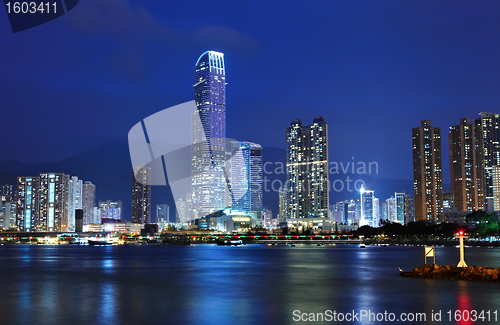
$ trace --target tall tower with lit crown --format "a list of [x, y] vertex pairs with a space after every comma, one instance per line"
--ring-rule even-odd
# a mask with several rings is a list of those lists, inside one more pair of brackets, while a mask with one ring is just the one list
[[226, 103], [225, 90], [226, 86], [225, 75], [224, 54], [213, 51], [205, 51], [198, 59], [195, 65], [194, 91], [195, 103], [195, 110], [192, 117], [191, 188], [192, 200], [191, 204], [192, 218], [198, 218], [227, 207], [226, 200], [226, 176], [225, 166], [226, 144]]

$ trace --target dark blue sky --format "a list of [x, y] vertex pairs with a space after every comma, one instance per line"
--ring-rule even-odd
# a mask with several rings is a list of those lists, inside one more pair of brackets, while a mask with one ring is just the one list
[[412, 179], [411, 128], [419, 126], [422, 119], [430, 119], [433, 125], [442, 128], [445, 183], [449, 183], [447, 137], [448, 127], [459, 123], [460, 118], [467, 116], [475, 119], [480, 111], [500, 112], [500, 1], [274, 1], [166, 1], [82, 0], [70, 13], [46, 24], [14, 35], [11, 31], [5, 11], [0, 10], [0, 110], [0, 160], [19, 160], [25, 162], [55, 161], [112, 142], [126, 142], [129, 129], [140, 120], [165, 108], [193, 99], [194, 64], [201, 53], [209, 49], [225, 53], [227, 79], [227, 135], [232, 138], [260, 143], [265, 147], [285, 147], [285, 129], [293, 119], [301, 118], [308, 125], [316, 115], [323, 115], [329, 124], [330, 161], [378, 161], [380, 177]]

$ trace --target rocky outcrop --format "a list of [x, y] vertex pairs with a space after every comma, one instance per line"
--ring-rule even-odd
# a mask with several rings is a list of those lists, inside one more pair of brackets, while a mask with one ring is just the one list
[[500, 268], [490, 268], [487, 266], [483, 267], [479, 266], [459, 267], [455, 266], [447, 266], [449, 265], [442, 266], [430, 264], [425, 264], [408, 272], [401, 272], [400, 274], [404, 277], [430, 278], [437, 279], [451, 279], [455, 280], [457, 279], [477, 281], [496, 282], [500, 282]]

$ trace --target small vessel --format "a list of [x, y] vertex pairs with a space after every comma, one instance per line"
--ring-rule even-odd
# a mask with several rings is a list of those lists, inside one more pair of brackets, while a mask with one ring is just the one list
[[109, 241], [103, 240], [88, 240], [88, 244], [93, 246], [102, 245], [112, 245], [113, 243]]
[[366, 247], [365, 244], [361, 243], [363, 244], [360, 244], [360, 248], [365, 248]]
[[222, 246], [238, 246], [243, 244], [242, 240], [238, 240], [224, 239], [220, 239], [216, 241], [217, 245]]

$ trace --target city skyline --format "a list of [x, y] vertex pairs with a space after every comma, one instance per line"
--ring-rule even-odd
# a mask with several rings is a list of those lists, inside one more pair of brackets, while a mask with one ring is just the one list
[[[498, 119], [499, 101], [488, 79], [499, 66], [491, 54], [498, 48], [495, 38], [499, 31], [491, 25], [499, 6], [491, 1], [482, 6], [458, 4], [453, 12], [446, 12], [446, 3], [437, 3], [430, 6], [428, 11], [416, 10], [409, 4], [372, 4], [370, 14], [363, 6], [330, 4], [323, 7], [311, 6], [307, 12], [329, 35], [306, 24], [302, 31], [282, 20], [283, 25], [297, 32], [296, 44], [308, 44], [311, 55], [301, 56], [302, 47], [294, 45], [287, 34], [282, 35], [280, 48], [274, 34], [250, 23], [248, 19], [237, 21], [210, 7], [211, 16], [196, 17], [197, 23], [191, 27], [175, 25], [181, 18], [191, 22], [194, 17], [186, 16], [188, 8], [178, 9], [179, 17], [173, 17], [163, 10], [169, 5], [152, 2], [141, 5], [133, 0], [103, 4], [90, 1], [59, 20], [40, 26], [37, 30], [47, 32], [41, 39], [53, 45], [54, 51], [73, 53], [62, 40], [67, 36], [54, 34], [54, 26], [65, 26], [74, 39], [71, 43], [96, 42], [95, 35], [82, 21], [90, 8], [100, 13], [115, 7], [126, 11], [140, 21], [184, 33], [187, 42], [173, 42], [158, 46], [158, 39], [145, 37], [140, 52], [149, 56], [147, 61], [142, 55], [130, 58], [143, 73], [135, 76], [129, 64], [116, 60], [124, 75], [103, 59], [110, 53], [92, 55], [101, 69], [99, 74], [92, 65], [85, 70], [69, 61], [64, 70], [58, 66], [69, 57], [57, 60], [47, 59], [48, 52], [38, 51], [46, 60], [42, 63], [38, 57], [32, 59], [43, 72], [52, 67], [55, 72], [47, 74], [46, 90], [62, 100], [47, 107], [48, 100], [35, 105], [28, 102], [37, 96], [14, 97], [30, 89], [39, 90], [37, 68], [30, 72], [14, 57], [1, 53], [12, 63], [3, 70], [2, 80], [8, 84], [4, 96], [5, 116], [14, 120], [0, 128], [3, 136], [9, 138], [0, 151], [0, 161], [14, 159], [30, 162], [49, 161], [66, 157], [112, 142], [124, 143], [122, 131], [138, 120], [171, 104], [192, 98], [191, 86], [202, 87], [188, 77], [188, 69], [203, 50], [213, 49], [212, 53], [226, 53], [228, 57], [220, 62], [222, 68], [229, 67], [230, 90], [224, 100], [229, 100], [231, 109], [227, 115], [227, 133], [238, 139], [251, 139], [265, 148], [284, 148], [282, 129], [294, 118], [311, 119], [317, 115], [324, 115], [331, 125], [328, 140], [331, 159], [341, 163], [356, 161], [377, 163], [376, 179], [412, 179], [408, 134], [417, 121], [428, 119], [443, 130], [456, 124], [456, 120], [465, 116], [475, 120], [480, 119], [483, 132], [490, 134], [489, 142], [484, 142], [485, 150], [491, 151], [484, 181], [488, 183], [484, 196], [491, 198], [493, 185], [490, 171], [498, 155], [498, 142], [495, 132], [490, 129], [491, 120]], [[28, 44], [33, 31], [28, 31], [16, 35], [1, 35], [16, 51], [39, 43]], [[336, 17], [349, 28], [345, 32], [333, 29], [332, 20], [325, 20], [325, 14], [337, 15], [338, 9], [358, 18], [351, 21]], [[111, 45], [131, 45], [112, 32], [113, 22], [103, 22], [103, 30], [112, 31], [105, 36]], [[450, 186], [450, 158], [446, 154], [442, 156], [443, 190]], [[426, 62], [418, 61], [418, 55], [405, 51], [414, 47], [412, 40], [421, 42], [426, 38], [444, 41], [431, 43], [417, 51]], [[392, 41], [386, 51], [365, 40], [364, 32], [373, 31], [374, 41]], [[226, 11], [244, 8], [254, 18], [259, 11], [242, 3], [222, 7]], [[398, 25], [399, 32], [388, 29], [404, 13], [411, 14], [407, 22]], [[441, 30], [443, 20], [437, 19], [442, 11], [451, 27], [445, 36]], [[330, 35], [340, 44], [310, 41], [311, 36], [327, 40]], [[151, 14], [149, 18], [139, 18], [133, 13], [138, 7]], [[420, 31], [416, 39], [397, 38], [402, 33]], [[173, 35], [160, 28], [153, 35], [170, 39]], [[412, 191], [405, 186], [394, 186], [391, 191]], [[463, 56], [450, 51], [452, 47], [464, 48]], [[371, 23], [360, 23], [366, 14], [374, 18]], [[88, 71], [98, 82], [90, 88]], [[372, 49], [369, 61], [360, 49]], [[298, 14], [297, 8], [286, 8], [287, 13]], [[351, 199], [356, 193], [333, 199]], [[262, 17], [263, 24], [273, 22], [267, 17]], [[380, 192], [376, 184], [366, 188]], [[145, 35], [145, 30], [139, 28], [136, 35]], [[102, 195], [98, 191], [97, 200], [109, 198]], [[456, 78], [445, 79], [455, 70]], [[234, 42], [223, 41], [230, 34]], [[385, 21], [375, 14], [385, 13]], [[414, 70], [416, 62], [420, 63], [420, 70]], [[11, 73], [15, 67], [23, 74]], [[199, 37], [190, 37], [203, 29]], [[37, 141], [31, 141], [33, 135], [37, 133]], [[13, 124], [23, 128], [10, 129]], [[350, 46], [348, 40], [354, 41], [354, 47]], [[470, 45], [477, 45], [471, 53]], [[75, 85], [83, 86], [75, 92]], [[329, 51], [320, 51], [325, 46]]]
[[[0, 129], [1, 135], [12, 139], [3, 145], [0, 160], [19, 160], [27, 163], [58, 160], [114, 142], [124, 142], [131, 126], [145, 116], [192, 98], [192, 75], [188, 70], [201, 52], [208, 48], [225, 53], [229, 59], [225, 61], [231, 72], [227, 101], [233, 111], [227, 115], [229, 128], [227, 132], [237, 139], [249, 139], [266, 147], [285, 147], [281, 142], [281, 129], [290, 123], [281, 116], [310, 120], [320, 113], [332, 126], [329, 139], [337, 161], [349, 161], [352, 156], [361, 161], [379, 161], [381, 178], [412, 179], [411, 166], [405, 163], [412, 154], [406, 149], [409, 141], [402, 136], [417, 121], [428, 119], [443, 129], [456, 124], [456, 118], [449, 113], [476, 118], [479, 112], [496, 112], [500, 102], [495, 86], [500, 66], [495, 60], [499, 47], [496, 19], [500, 10], [498, 3], [485, 1], [481, 4], [455, 4], [451, 12], [446, 2], [434, 2], [425, 10], [414, 7], [415, 2], [395, 3], [334, 3], [281, 8], [288, 14], [276, 21], [259, 10], [263, 3], [217, 5], [208, 9], [210, 14], [196, 17], [187, 5], [179, 5], [174, 16], [169, 4], [161, 2], [112, 1], [104, 3], [89, 0], [59, 19], [25, 32], [0, 35], [11, 51], [3, 52], [1, 73], [3, 106], [9, 110], [6, 117], [12, 122]], [[118, 32], [118, 22], [99, 20], [103, 34], [98, 38], [94, 28], [86, 22], [93, 21], [92, 12], [100, 14], [115, 10], [129, 13], [128, 28], [135, 31], [130, 39], [124, 39]], [[303, 24], [296, 25], [284, 17], [301, 17]], [[443, 173], [448, 176], [448, 158], [443, 156]], [[247, 16], [237, 20], [230, 12], [246, 12]], [[150, 15], [145, 18], [134, 13], [139, 7]], [[6, 20], [0, 20], [0, 29], [11, 30]], [[365, 142], [366, 134], [376, 135], [375, 141]], [[393, 151], [400, 152], [397, 159], [388, 159]], [[38, 134], [36, 144], [26, 138]], [[182, 41], [172, 35], [183, 34]], [[151, 32], [146, 26], [159, 27]], [[15, 150], [22, 144], [26, 150]], [[60, 35], [61, 28], [69, 33]], [[51, 56], [55, 52], [67, 55]]]

